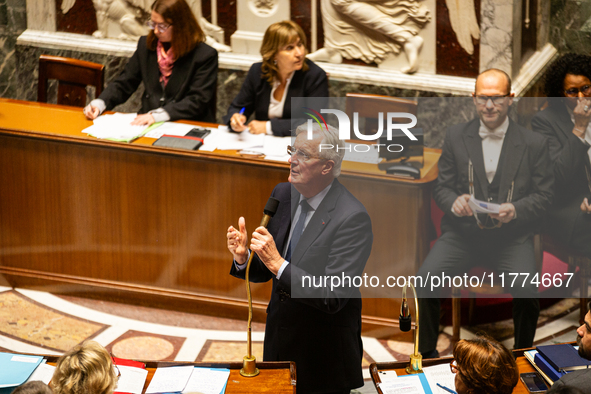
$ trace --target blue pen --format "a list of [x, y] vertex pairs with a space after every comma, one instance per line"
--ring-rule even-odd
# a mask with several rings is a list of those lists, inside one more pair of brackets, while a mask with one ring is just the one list
[[239, 113], [241, 115], [243, 115], [245, 110], [245, 106], [244, 108], [243, 106]]
[[437, 383], [437, 386], [443, 389], [448, 392], [454, 394], [458, 394], [453, 390], [452, 390], [449, 388], [440, 384], [441, 383]]

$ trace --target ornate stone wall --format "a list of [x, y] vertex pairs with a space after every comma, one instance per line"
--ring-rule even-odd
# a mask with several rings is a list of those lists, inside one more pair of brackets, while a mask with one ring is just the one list
[[16, 41], [17, 37], [26, 29], [26, 0], [0, 0], [0, 97], [16, 97], [16, 86], [17, 72], [15, 51]]

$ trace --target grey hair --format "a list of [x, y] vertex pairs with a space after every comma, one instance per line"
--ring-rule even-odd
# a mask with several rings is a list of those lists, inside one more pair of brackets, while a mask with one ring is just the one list
[[[322, 146], [324, 147], [319, 151], [321, 159], [331, 160], [335, 163], [332, 172], [332, 174], [335, 178], [339, 176], [341, 171], [341, 166], [345, 153], [345, 145], [344, 141], [339, 139], [339, 133], [338, 129], [328, 124], [328, 129], [320, 127], [319, 123], [312, 123], [312, 130], [314, 134], [322, 134], [322, 139], [320, 143], [326, 146], [333, 146], [330, 148]], [[296, 136], [303, 132], [307, 134], [308, 128], [307, 123], [303, 123], [296, 128], [295, 136]]]

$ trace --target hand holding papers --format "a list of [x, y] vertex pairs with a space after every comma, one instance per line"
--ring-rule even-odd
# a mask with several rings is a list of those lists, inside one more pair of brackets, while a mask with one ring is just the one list
[[497, 214], [499, 213], [500, 205], [495, 203], [491, 203], [475, 199], [474, 196], [471, 196], [468, 203], [473, 212], [478, 213]]
[[93, 125], [83, 130], [83, 132], [100, 139], [106, 139], [114, 141], [129, 142], [144, 135], [148, 131], [161, 125], [163, 123], [155, 123], [150, 126], [142, 125], [130, 125], [136, 117], [136, 114], [128, 114], [116, 113], [112, 115], [104, 115], [94, 119]]

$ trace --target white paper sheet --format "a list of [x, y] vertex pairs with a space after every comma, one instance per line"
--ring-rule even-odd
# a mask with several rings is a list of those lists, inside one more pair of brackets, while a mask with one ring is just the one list
[[424, 392], [419, 376], [415, 375], [406, 375], [406, 376], [387, 381], [380, 384], [380, 388], [384, 394], [420, 394], [424, 393]]
[[454, 391], [455, 391], [455, 374], [451, 373], [450, 365], [446, 363], [434, 366], [427, 367], [423, 367], [423, 371], [426, 378], [433, 393], [434, 394], [449, 394], [449, 392], [437, 386], [437, 382], [438, 383]]
[[184, 393], [218, 394], [222, 393], [227, 383], [230, 373], [230, 369], [219, 369], [195, 367], [187, 385], [183, 391]]
[[197, 126], [185, 124], [170, 122], [164, 122], [162, 125], [156, 128], [149, 131], [145, 134], [145, 137], [155, 138], [159, 138], [164, 134], [168, 135], [183, 136], [187, 134], [191, 130]]
[[468, 204], [472, 211], [478, 213], [489, 213], [498, 214], [500, 206], [499, 204], [491, 203], [475, 199], [472, 195], [468, 202]]
[[93, 125], [83, 130], [83, 132], [100, 139], [107, 139], [121, 141], [130, 141], [142, 135], [149, 126], [144, 126], [130, 125], [137, 115], [133, 113], [131, 114], [116, 113], [111, 115], [103, 115], [98, 117], [93, 121]]
[[56, 367], [49, 365], [45, 363], [41, 363], [29, 378], [26, 382], [33, 381], [41, 381], [48, 385], [51, 380]]
[[247, 132], [237, 133], [219, 130], [216, 134], [216, 141], [217, 149], [226, 150], [232, 150], [251, 149], [257, 147], [263, 147], [264, 145], [265, 134], [260, 134], [254, 135]]
[[136, 394], [141, 394], [147, 377], [148, 371], [144, 369], [135, 367], [125, 366], [118, 365], [117, 367], [122, 375], [119, 377], [115, 392], [131, 393]]
[[146, 391], [146, 394], [157, 393], [163, 393], [182, 392], [186, 385], [193, 371], [194, 366], [178, 366], [174, 367], [169, 367], [157, 368], [157, 369]]

